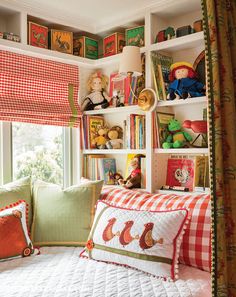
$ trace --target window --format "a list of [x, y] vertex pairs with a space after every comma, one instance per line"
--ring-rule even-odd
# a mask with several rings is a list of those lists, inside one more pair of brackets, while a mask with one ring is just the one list
[[63, 153], [64, 149], [63, 148], [63, 132], [64, 128], [60, 127], [30, 124], [20, 123], [12, 123], [12, 159], [13, 179], [17, 179], [26, 176], [30, 176], [34, 179], [39, 179], [56, 184], [63, 185], [64, 178], [63, 173], [63, 159], [64, 161]]

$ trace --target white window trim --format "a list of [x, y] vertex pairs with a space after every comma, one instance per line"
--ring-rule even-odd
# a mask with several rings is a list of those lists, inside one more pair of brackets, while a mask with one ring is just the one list
[[[67, 128], [63, 128], [63, 177], [64, 175], [63, 184], [64, 188], [71, 186], [73, 184], [77, 184], [80, 178], [80, 167], [79, 146], [80, 148], [79, 140], [80, 138], [79, 133], [79, 129], [72, 128], [72, 129]], [[0, 184], [5, 184], [11, 182], [13, 177], [12, 142], [12, 126], [10, 122], [0, 122], [0, 180]]]
[[0, 175], [1, 179], [0, 183], [3, 184], [7, 183], [12, 181], [12, 136], [11, 123], [9, 122], [1, 122], [0, 125], [1, 132], [0, 133], [1, 140], [0, 143], [0, 155], [1, 173]]

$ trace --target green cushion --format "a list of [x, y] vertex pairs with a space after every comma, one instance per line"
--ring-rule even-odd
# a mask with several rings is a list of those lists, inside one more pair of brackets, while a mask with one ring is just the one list
[[31, 232], [33, 244], [42, 246], [53, 245], [82, 246], [86, 243], [94, 217], [96, 203], [99, 198], [103, 183], [103, 181], [96, 181], [70, 187], [64, 190], [62, 190], [60, 186], [39, 181], [35, 181], [33, 188], [33, 200], [34, 214]]
[[5, 207], [10, 204], [14, 203], [20, 200], [25, 200], [28, 205], [28, 225], [30, 228], [32, 221], [32, 209], [31, 188], [31, 179], [30, 177], [26, 177], [13, 182], [12, 182], [0, 187], [0, 209]]

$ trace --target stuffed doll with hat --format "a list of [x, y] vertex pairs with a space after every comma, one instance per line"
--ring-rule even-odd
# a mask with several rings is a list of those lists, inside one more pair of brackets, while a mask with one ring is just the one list
[[170, 82], [171, 82], [169, 86], [167, 98], [169, 100], [180, 99], [184, 99], [192, 97], [200, 97], [205, 95], [205, 87], [202, 83], [197, 80], [197, 74], [194, 70], [192, 65], [190, 63], [186, 62], [178, 62], [173, 64], [172, 64], [170, 68]]
[[87, 110], [101, 109], [106, 108], [109, 106], [109, 101], [112, 99], [107, 95], [106, 91], [108, 84], [108, 77], [103, 74], [99, 71], [96, 72], [91, 74], [88, 80], [87, 85], [87, 86], [89, 93], [84, 99], [82, 103], [81, 108], [82, 111]]

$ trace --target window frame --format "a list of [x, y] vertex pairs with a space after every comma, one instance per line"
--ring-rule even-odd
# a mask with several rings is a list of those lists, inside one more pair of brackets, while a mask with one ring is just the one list
[[[79, 128], [72, 128], [62, 127], [63, 131], [63, 189], [77, 183], [80, 177], [80, 159], [78, 155], [79, 149]], [[12, 143], [12, 122], [0, 122], [0, 184], [5, 184], [13, 181], [13, 166]]]

